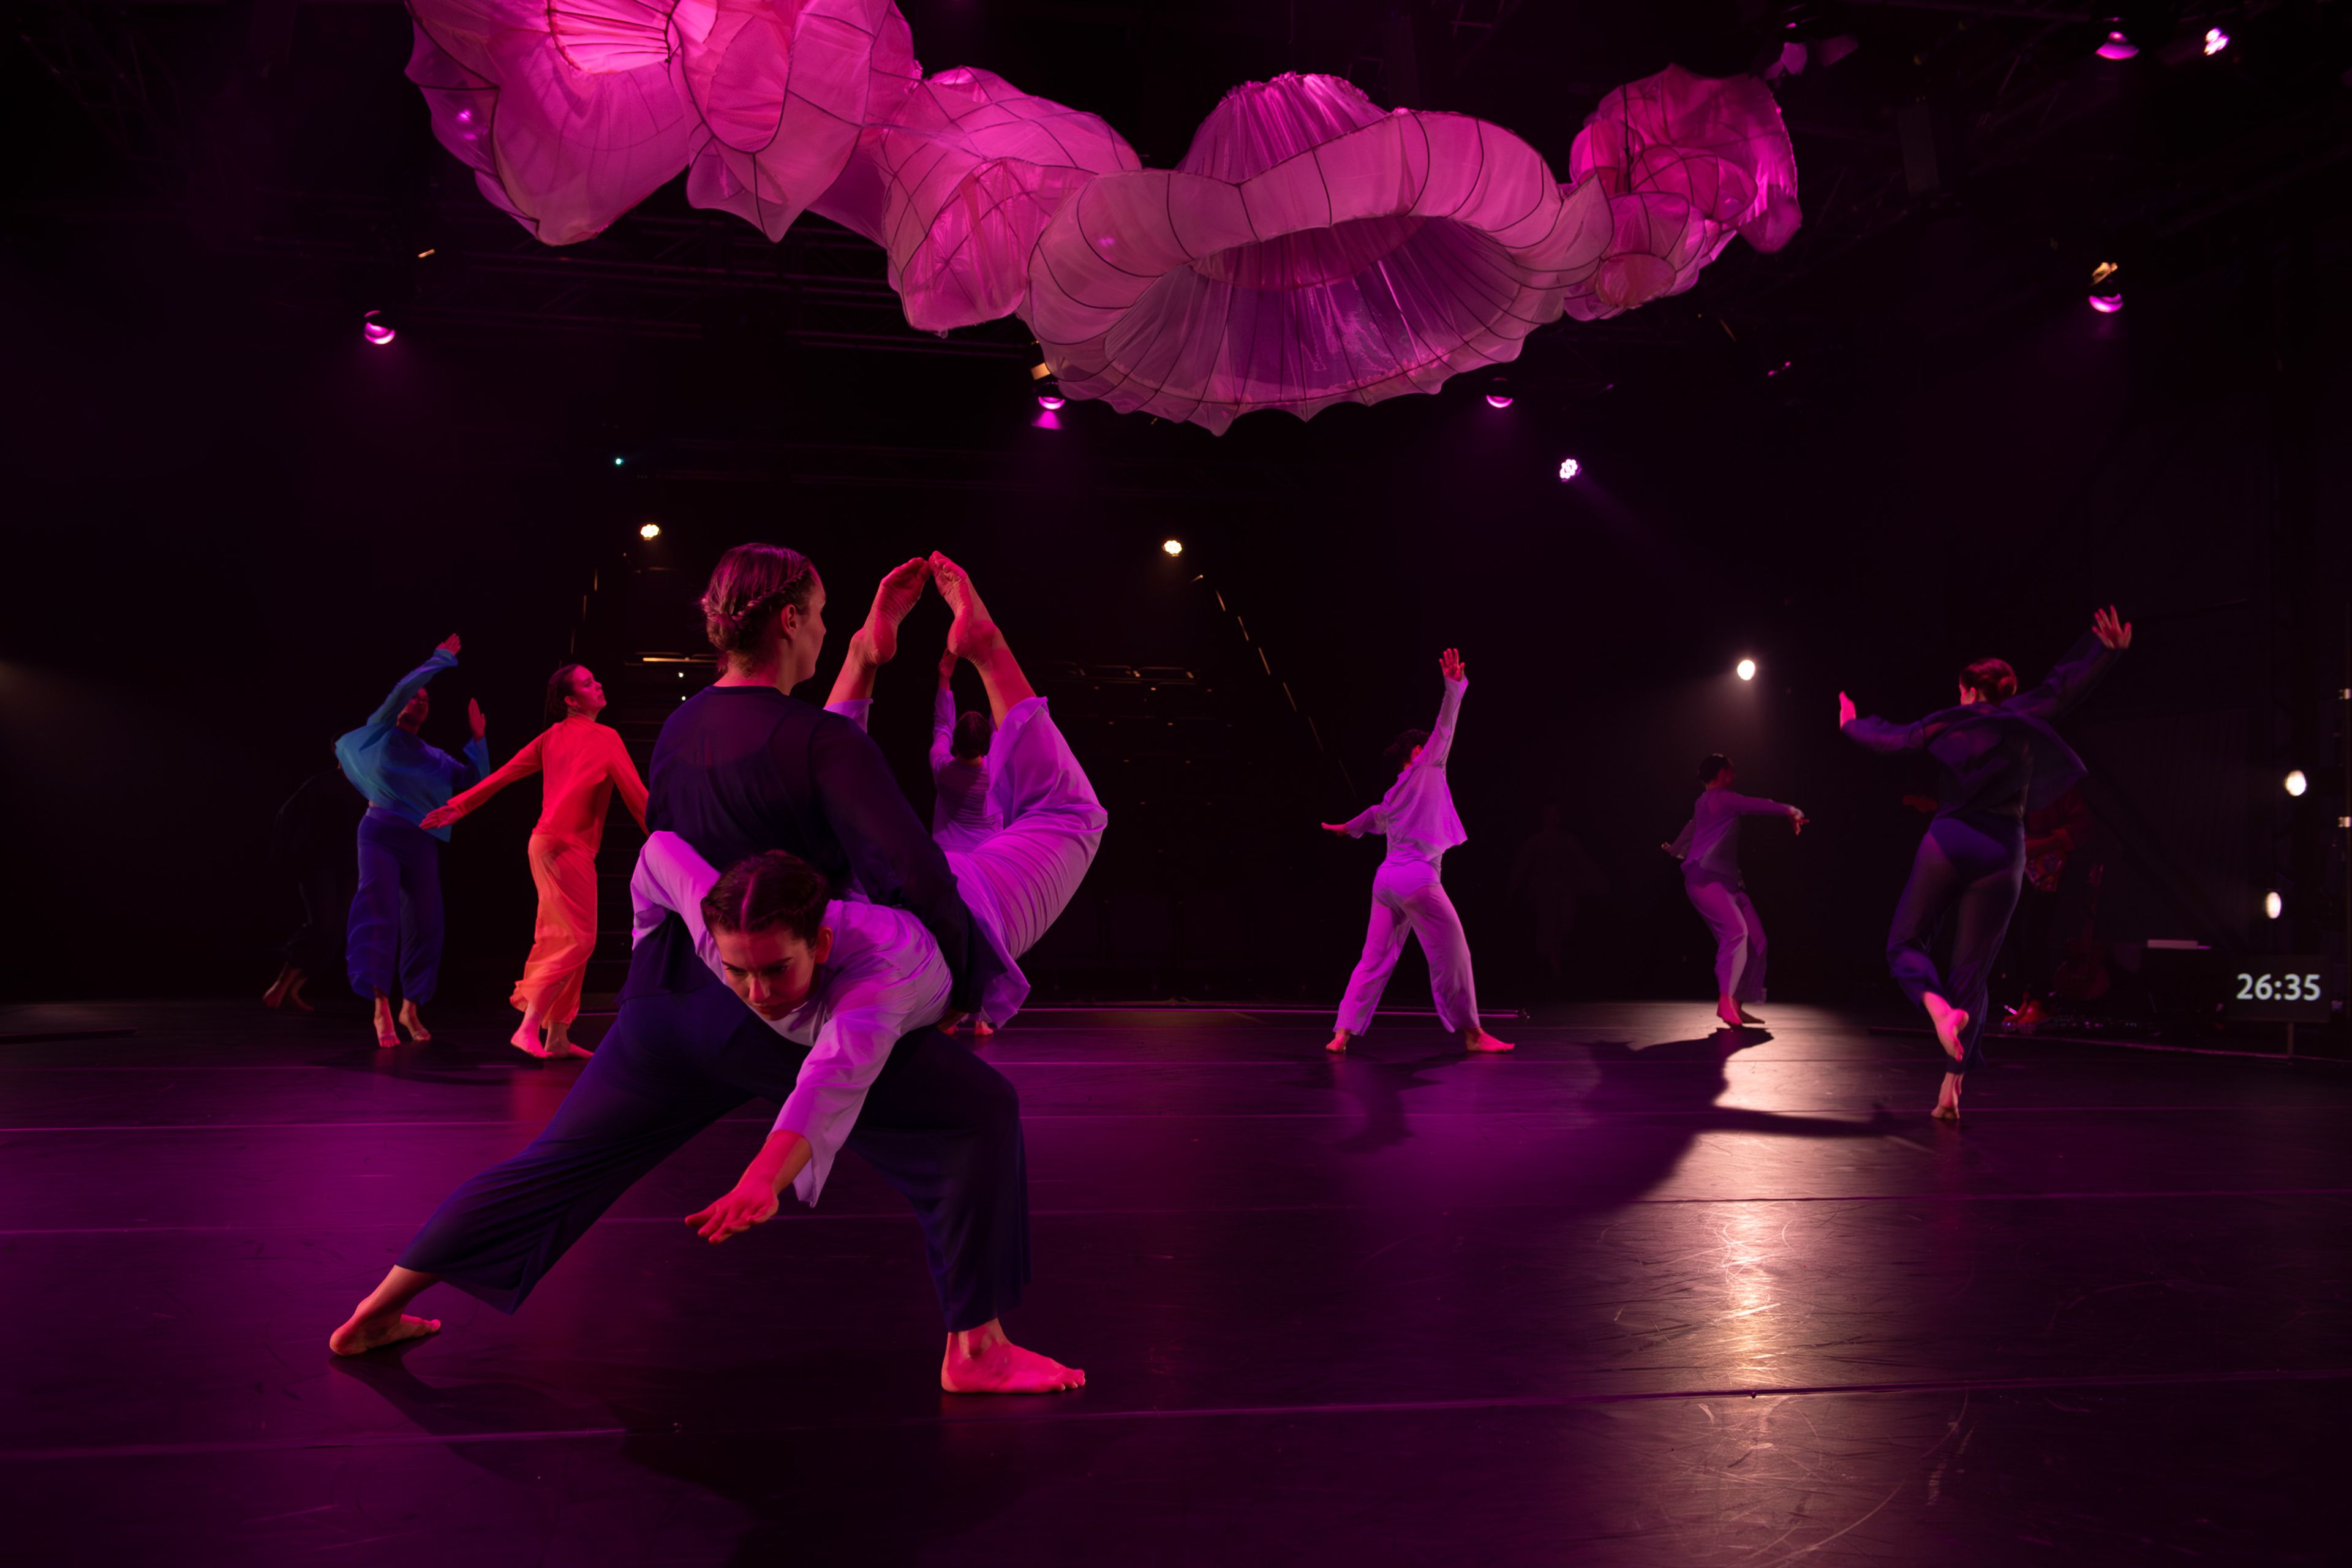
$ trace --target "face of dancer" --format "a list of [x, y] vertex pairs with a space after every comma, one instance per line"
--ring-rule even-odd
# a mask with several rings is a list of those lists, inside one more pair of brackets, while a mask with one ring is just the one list
[[419, 687], [403, 709], [397, 721], [398, 727], [412, 731], [418, 731], [429, 714], [429, 688]]
[[786, 691], [813, 677], [826, 636], [824, 616], [827, 594], [820, 577], [814, 579], [805, 611], [787, 605], [779, 619], [779, 655], [783, 675], [782, 685]]
[[572, 712], [593, 719], [607, 705], [604, 689], [589, 669], [583, 666], [572, 674], [567, 705]]
[[830, 927], [821, 929], [814, 943], [807, 942], [782, 926], [753, 931], [712, 931], [727, 984], [760, 1017], [772, 1020], [784, 1016], [805, 1003], [814, 984], [817, 969], [828, 959], [834, 938]]

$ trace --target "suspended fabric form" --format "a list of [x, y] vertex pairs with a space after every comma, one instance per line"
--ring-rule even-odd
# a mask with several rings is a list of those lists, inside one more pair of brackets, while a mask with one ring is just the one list
[[1307, 417], [1333, 404], [1434, 391], [1454, 374], [1515, 358], [1528, 333], [1565, 314], [1596, 320], [1688, 288], [1736, 234], [1761, 250], [1784, 245], [1800, 222], [1794, 158], [1769, 90], [1751, 78], [1714, 80], [1673, 69], [1611, 93], [1575, 142], [1569, 183], [1509, 132], [1467, 116], [1379, 108], [1345, 80], [1294, 75], [1234, 89], [1208, 119], [1176, 170], [1150, 171], [1100, 118], [1024, 93], [990, 72], [960, 68], [926, 78], [891, 0], [410, 0], [416, 37], [408, 74], [425, 94], [439, 140], [471, 167], [485, 195], [552, 246], [589, 239], [681, 173], [692, 205], [735, 213], [777, 240], [805, 210], [834, 219], [882, 247], [910, 325], [940, 331], [1017, 314], [1032, 327], [1066, 395], [1224, 430], [1239, 414], [1273, 407]]

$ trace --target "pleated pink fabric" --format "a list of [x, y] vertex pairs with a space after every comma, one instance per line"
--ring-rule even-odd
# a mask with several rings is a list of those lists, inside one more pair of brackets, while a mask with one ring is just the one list
[[883, 247], [910, 325], [939, 331], [1017, 314], [1033, 328], [1066, 395], [1223, 430], [1243, 413], [1275, 408], [1307, 418], [1333, 404], [1434, 391], [1454, 374], [1515, 358], [1528, 333], [1564, 314], [1595, 320], [1689, 288], [1736, 234], [1767, 251], [1786, 243], [1800, 221], [1795, 160], [1769, 89], [1755, 79], [1707, 79], [1674, 68], [1611, 93], [1577, 139], [1566, 184], [1516, 135], [1466, 116], [1379, 108], [1343, 79], [1294, 75], [1234, 89], [1205, 121], [1176, 170], [1150, 171], [1106, 122], [968, 68], [925, 77], [892, 0], [410, 0], [417, 37], [410, 66], [443, 143], [475, 170], [483, 194], [551, 245], [588, 239], [682, 172], [694, 205], [737, 213], [775, 240], [806, 210], [835, 219]]

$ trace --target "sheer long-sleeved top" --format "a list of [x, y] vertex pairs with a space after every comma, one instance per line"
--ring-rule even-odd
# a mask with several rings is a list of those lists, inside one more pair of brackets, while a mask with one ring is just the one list
[[[912, 1030], [938, 1022], [946, 1008], [952, 980], [934, 936], [910, 913], [860, 901], [835, 900], [823, 916], [834, 942], [803, 1005], [778, 1018], [762, 1020], [772, 1031], [808, 1049], [774, 1126], [799, 1133], [811, 1144], [811, 1160], [794, 1180], [794, 1192], [813, 1206], [896, 1041]], [[668, 921], [682, 924], [700, 962], [714, 976], [723, 973], [716, 947], [703, 921], [699, 904], [719, 874], [677, 834], [649, 834], [632, 879], [633, 938], [640, 942]]]
[[[1002, 965], [960, 895], [944, 854], [908, 805], [881, 753], [857, 725], [766, 686], [712, 686], [680, 705], [667, 719], [655, 747], [646, 814], [648, 829], [676, 832], [705, 860], [720, 870], [754, 853], [782, 848], [809, 862], [829, 879], [837, 898], [859, 888], [872, 902], [908, 910], [931, 932], [954, 980], [953, 1005], [969, 1011]], [[718, 984], [681, 921], [671, 919], [637, 944], [623, 998], [658, 992], [688, 993]]]
[[991, 801], [989, 768], [985, 757], [975, 762], [955, 758], [952, 752], [952, 735], [957, 715], [952, 689], [943, 684], [937, 689], [929, 760], [935, 788], [933, 833], [947, 847], [967, 849], [1002, 831], [1002, 818]]
[[1344, 825], [1349, 837], [1359, 837], [1370, 831], [1387, 837], [1385, 864], [1413, 862], [1436, 867], [1444, 851], [1467, 840], [1454, 806], [1447, 776], [1447, 761], [1467, 679], [1447, 681], [1437, 721], [1419, 755], [1402, 771], [1381, 801]]
[[2000, 701], [1982, 701], [1948, 708], [1905, 725], [1864, 716], [1843, 726], [1847, 737], [1882, 754], [1924, 751], [1937, 766], [1937, 816], [1969, 814], [2021, 819], [2026, 811], [2048, 805], [2086, 773], [2081, 759], [2050, 724], [2083, 698], [2120, 656], [2087, 632], [2037, 687]]
[[[397, 719], [416, 689], [440, 672], [457, 666], [457, 654], [438, 649], [425, 664], [404, 675], [365, 723], [337, 739], [335, 755], [345, 776], [369, 803], [415, 824], [488, 771], [486, 741], [475, 736], [464, 749], [461, 762], [399, 726]], [[445, 843], [451, 837], [446, 827], [429, 831]]]
[[1670, 847], [1682, 860], [1686, 879], [1741, 885], [1742, 878], [1738, 859], [1739, 818], [1749, 816], [1792, 815], [1792, 807], [1781, 803], [1738, 794], [1727, 789], [1703, 790], [1695, 805], [1692, 816]]
[[533, 832], [594, 852], [600, 846], [609, 800], [617, 787], [624, 805], [641, 827], [645, 826], [647, 792], [618, 732], [586, 717], [573, 713], [541, 732], [499, 769], [447, 803], [462, 814], [471, 813], [509, 784], [536, 771], [544, 773], [542, 810]]

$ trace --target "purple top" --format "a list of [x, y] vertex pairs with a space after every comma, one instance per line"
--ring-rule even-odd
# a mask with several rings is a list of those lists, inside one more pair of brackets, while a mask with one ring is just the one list
[[1384, 864], [1422, 863], [1434, 868], [1444, 851], [1467, 840], [1451, 796], [1445, 766], [1466, 680], [1448, 680], [1436, 723], [1419, 755], [1403, 769], [1380, 802], [1344, 825], [1351, 838], [1371, 830], [1388, 837]]
[[1740, 885], [1742, 879], [1738, 860], [1738, 820], [1745, 816], [1795, 815], [1793, 807], [1771, 800], [1744, 795], [1726, 788], [1703, 790], [1687, 822], [1670, 847], [1682, 860], [1686, 879]]

